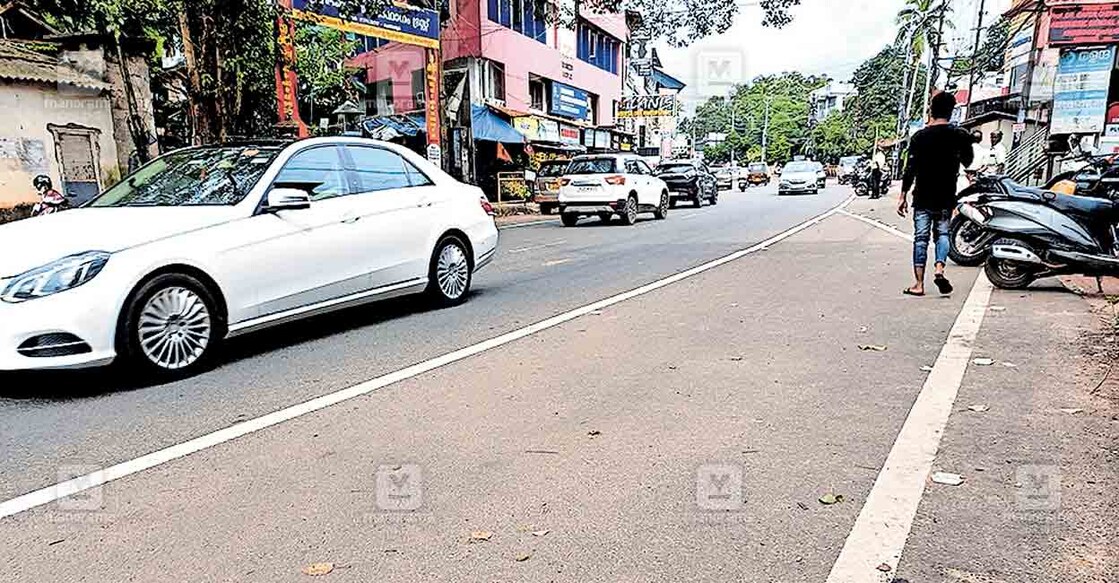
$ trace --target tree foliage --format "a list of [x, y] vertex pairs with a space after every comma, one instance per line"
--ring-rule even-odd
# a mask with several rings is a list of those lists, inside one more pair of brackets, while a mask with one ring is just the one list
[[[594, 10], [605, 11], [631, 10], [641, 15], [646, 29], [656, 38], [664, 39], [673, 46], [685, 46], [696, 40], [711, 35], [725, 33], [730, 27], [744, 4], [730, 0], [585, 0], [582, 5]], [[760, 0], [759, 4], [763, 12], [762, 23], [766, 26], [783, 27], [792, 21], [791, 9], [800, 4], [800, 0]]]
[[357, 91], [354, 80], [357, 70], [346, 65], [347, 59], [354, 55], [358, 42], [347, 39], [344, 33], [338, 30], [314, 25], [310, 23], [298, 23], [295, 36], [296, 54], [295, 69], [300, 82], [299, 89], [301, 112], [305, 112], [304, 119], [312, 123], [328, 114], [353, 96]]

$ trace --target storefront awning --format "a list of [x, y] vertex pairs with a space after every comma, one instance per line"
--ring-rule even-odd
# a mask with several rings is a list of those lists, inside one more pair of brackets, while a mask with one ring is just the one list
[[472, 133], [475, 140], [491, 141], [510, 144], [521, 144], [525, 142], [524, 136], [513, 128], [510, 124], [484, 105], [471, 104], [472, 118]]

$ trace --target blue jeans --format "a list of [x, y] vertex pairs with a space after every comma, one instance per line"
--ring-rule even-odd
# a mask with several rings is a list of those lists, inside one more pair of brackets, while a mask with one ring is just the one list
[[914, 241], [914, 266], [919, 267], [926, 267], [928, 258], [928, 248], [930, 241], [930, 235], [935, 232], [936, 263], [946, 264], [948, 258], [950, 246], [950, 230], [951, 210], [937, 211], [921, 209], [914, 209], [915, 236]]

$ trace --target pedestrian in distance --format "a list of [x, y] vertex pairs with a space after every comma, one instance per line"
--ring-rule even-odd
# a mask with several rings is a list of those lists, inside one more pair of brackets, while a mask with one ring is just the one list
[[871, 175], [872, 190], [870, 196], [871, 199], [877, 199], [881, 198], [883, 191], [883, 181], [886, 169], [887, 162], [886, 157], [880, 146], [876, 145], [874, 154], [872, 158], [871, 166], [872, 170]]
[[988, 158], [987, 165], [991, 172], [1001, 175], [1004, 171], [1007, 158], [1007, 151], [1003, 143], [1004, 134], [1000, 131], [996, 130], [990, 134], [990, 147], [988, 150]]
[[931, 234], [935, 234], [935, 268], [934, 283], [942, 295], [950, 294], [954, 289], [944, 273], [950, 246], [949, 227], [952, 212], [956, 204], [957, 180], [961, 169], [972, 165], [974, 153], [972, 136], [965, 131], [949, 123], [956, 105], [953, 94], [942, 92], [932, 98], [930, 106], [930, 123], [911, 138], [897, 210], [899, 216], [906, 217], [910, 208], [909, 195], [912, 189], [912, 205], [915, 230], [913, 260], [916, 283], [902, 292], [910, 296], [925, 296], [924, 285]]

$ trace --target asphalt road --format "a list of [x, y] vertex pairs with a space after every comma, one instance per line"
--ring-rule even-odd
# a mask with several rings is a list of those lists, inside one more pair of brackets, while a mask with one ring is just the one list
[[[276, 329], [233, 342], [217, 369], [189, 380], [157, 386], [132, 386], [109, 374], [71, 373], [0, 376], [0, 491], [3, 500], [56, 482], [79, 468], [104, 467], [382, 375], [641, 285], [754, 244], [833, 207], [849, 196], [849, 189], [833, 186], [815, 196], [777, 197], [774, 186], [723, 193], [718, 206], [674, 209], [665, 223], [646, 218], [632, 228], [585, 219], [578, 228], [563, 228], [556, 222], [503, 230], [498, 259], [477, 276], [469, 303], [452, 310], [431, 310], [411, 299], [360, 308]], [[542, 357], [542, 364], [563, 363], [562, 346]]]

